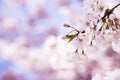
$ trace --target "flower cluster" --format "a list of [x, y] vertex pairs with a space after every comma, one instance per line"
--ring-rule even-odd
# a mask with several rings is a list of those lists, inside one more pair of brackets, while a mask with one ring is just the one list
[[114, 71], [108, 72], [104, 75], [103, 76], [99, 74], [95, 75], [92, 79], [93, 80], [120, 80], [120, 69], [115, 69]]
[[[119, 2], [115, 4], [115, 5], [111, 7], [113, 8], [109, 8], [109, 5], [104, 3], [107, 3], [107, 0], [106, 2], [102, 0], [93, 0], [87, 1], [89, 0], [84, 0], [83, 3], [84, 5], [82, 13], [81, 13], [82, 15], [80, 19], [80, 24], [79, 29], [68, 24], [64, 24], [64, 27], [72, 28], [72, 31], [70, 32], [66, 35], [66, 40], [67, 38], [68, 42], [72, 42], [73, 44], [76, 48], [75, 52], [78, 53], [79, 53], [79, 50], [83, 55], [87, 51], [87, 47], [91, 46], [99, 48], [97, 47], [102, 44], [101, 43], [101, 42], [105, 42], [106, 44], [106, 46], [115, 43], [119, 42], [120, 25], [120, 17], [117, 13], [120, 13], [118, 12], [116, 13], [116, 9], [119, 8], [120, 4]], [[105, 49], [105, 46], [104, 47]]]

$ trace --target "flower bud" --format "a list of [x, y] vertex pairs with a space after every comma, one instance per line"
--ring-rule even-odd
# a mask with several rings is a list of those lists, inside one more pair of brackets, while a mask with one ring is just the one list
[[62, 25], [65, 27], [70, 27], [70, 25], [65, 23], [65, 24]]
[[65, 35], [61, 37], [64, 41], [66, 39], [66, 35]]

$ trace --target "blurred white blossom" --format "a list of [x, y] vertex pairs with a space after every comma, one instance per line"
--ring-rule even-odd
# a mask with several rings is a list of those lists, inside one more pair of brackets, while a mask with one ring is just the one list
[[120, 80], [120, 70], [118, 69], [113, 70], [115, 71], [110, 71], [108, 72], [104, 75], [96, 74], [98, 75], [93, 76], [92, 80]]

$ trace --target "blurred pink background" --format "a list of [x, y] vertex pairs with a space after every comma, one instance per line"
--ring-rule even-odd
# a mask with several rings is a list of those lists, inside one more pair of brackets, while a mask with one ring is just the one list
[[64, 28], [62, 24], [67, 23], [73, 25], [79, 25], [79, 18], [83, 15], [79, 14], [81, 13], [81, 9], [83, 5], [82, 2], [84, 0], [0, 0], [0, 80], [91, 80], [92, 76], [96, 74], [97, 73], [103, 73], [107, 71], [108, 70], [112, 70], [115, 68], [120, 68], [120, 55], [116, 52], [110, 47], [107, 48], [103, 54], [97, 54], [100, 56], [97, 56], [93, 54], [89, 54], [90, 58], [90, 61], [87, 61], [84, 55], [80, 62], [76, 59], [72, 61], [70, 58], [71, 55], [69, 55], [73, 49], [71, 46], [67, 47], [65, 42], [61, 39], [61, 36], [66, 34], [69, 30]]

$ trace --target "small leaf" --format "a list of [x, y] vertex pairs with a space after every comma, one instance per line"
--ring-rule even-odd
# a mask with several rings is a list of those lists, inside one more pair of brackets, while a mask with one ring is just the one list
[[66, 38], [68, 39], [68, 43], [72, 41], [77, 35], [76, 34], [74, 35], [67, 35]]

